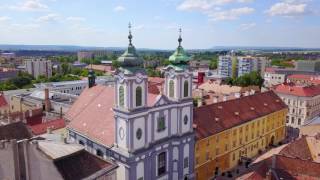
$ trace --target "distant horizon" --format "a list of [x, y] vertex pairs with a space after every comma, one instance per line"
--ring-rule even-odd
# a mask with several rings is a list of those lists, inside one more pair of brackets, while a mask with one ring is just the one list
[[[86, 50], [87, 47], [89, 49], [87, 50], [92, 50], [117, 49], [122, 50], [127, 48], [127, 46], [121, 46], [117, 47], [109, 46], [92, 46], [78, 45], [50, 44], [0, 44], [0, 50], [4, 50], [6, 51], [11, 48], [13, 49], [11, 50], [30, 50], [28, 49], [36, 50], [38, 50], [34, 48], [39, 47], [39, 48], [44, 47], [47, 51], [51, 49], [48, 47], [52, 47], [51, 51], [55, 49], [53, 48], [64, 48], [62, 47], [70, 48], [74, 48], [80, 50]], [[301, 50], [320, 50], [320, 46], [319, 48], [307, 47], [302, 47], [274, 46], [226, 46], [223, 45], [219, 46], [215, 46], [207, 48], [184, 48], [187, 50], [232, 50], [232, 49], [236, 50], [240, 49], [241, 50], [268, 50], [272, 49], [277, 50], [275, 49], [286, 50], [294, 49]], [[136, 49], [149, 50], [171, 51], [173, 51], [176, 49], [152, 48], [140, 47], [136, 47]], [[27, 49], [19, 49], [19, 46], [23, 47], [27, 47]], [[4, 46], [8, 46], [7, 48], [3, 49]], [[37, 49], [40, 50], [42, 49]]]

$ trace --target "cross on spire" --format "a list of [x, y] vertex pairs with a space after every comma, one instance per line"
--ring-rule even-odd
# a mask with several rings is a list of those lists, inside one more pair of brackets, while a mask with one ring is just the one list
[[182, 31], [180, 27], [179, 29], [179, 36], [178, 41], [179, 43], [179, 47], [181, 47], [182, 37], [181, 38]]
[[128, 35], [129, 43], [130, 47], [132, 44], [132, 39], [133, 37], [131, 33], [131, 29], [132, 27], [130, 21], [128, 26], [129, 30], [129, 37]]

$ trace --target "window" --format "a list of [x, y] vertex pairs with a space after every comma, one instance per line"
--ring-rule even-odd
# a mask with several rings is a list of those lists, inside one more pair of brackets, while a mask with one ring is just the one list
[[140, 140], [142, 136], [142, 132], [141, 128], [138, 128], [136, 132], [136, 136], [138, 140]]
[[124, 90], [123, 86], [120, 86], [119, 89], [119, 105], [120, 107], [124, 107]]
[[166, 152], [163, 152], [159, 154], [158, 157], [158, 176], [160, 176], [166, 173]]
[[184, 160], [184, 168], [188, 168], [189, 167], [189, 163], [188, 165], [189, 162], [188, 159], [189, 161], [188, 157], [185, 157]]
[[103, 152], [99, 149], [96, 150], [96, 155], [100, 157], [103, 157]]
[[291, 124], [294, 124], [294, 117], [291, 117]]
[[81, 140], [79, 140], [79, 144], [83, 146], [84, 146], [84, 142]]
[[299, 118], [298, 121], [298, 125], [301, 125], [301, 118]]
[[234, 162], [235, 160], [235, 153], [233, 153], [233, 157], [232, 158]]
[[188, 97], [189, 93], [188, 89], [189, 90], [188, 80], [187, 82], [187, 79], [184, 83], [184, 97]]
[[169, 97], [173, 98], [174, 96], [174, 81], [172, 80], [170, 80], [169, 85]]
[[162, 116], [158, 118], [158, 122], [157, 131], [159, 132], [164, 131], [166, 127], [165, 126], [165, 118], [166, 117]]
[[136, 107], [138, 107], [142, 105], [142, 89], [139, 85], [136, 89]]
[[188, 121], [188, 116], [186, 114], [184, 117], [184, 124], [187, 125]]

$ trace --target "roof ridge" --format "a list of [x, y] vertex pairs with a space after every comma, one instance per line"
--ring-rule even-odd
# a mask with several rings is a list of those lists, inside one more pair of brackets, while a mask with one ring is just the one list
[[220, 102], [207, 105], [205, 105], [195, 108], [198, 109], [199, 109], [207, 107], [212, 107], [221, 105], [235, 101], [237, 101], [244, 100], [256, 95], [260, 95], [265, 94], [272, 93], [272, 90], [268, 90], [270, 91], [260, 92], [258, 94], [258, 92], [252, 95], [244, 96], [240, 98], [231, 99], [229, 100]]

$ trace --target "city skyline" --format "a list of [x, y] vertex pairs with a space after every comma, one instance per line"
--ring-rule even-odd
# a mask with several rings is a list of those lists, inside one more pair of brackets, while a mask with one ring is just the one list
[[123, 47], [127, 44], [128, 22], [133, 23], [133, 42], [139, 48], [164, 49], [171, 49], [177, 47], [178, 29], [182, 27], [183, 46], [188, 49], [204, 49], [216, 46], [256, 46], [265, 47], [270, 46], [320, 48], [320, 37], [316, 35], [320, 28], [320, 23], [317, 19], [319, 15], [318, 10], [320, 3], [313, 0], [272, 0], [267, 2], [260, 0], [163, 0], [149, 2], [145, 0], [141, 1], [110, 1], [96, 0], [90, 3], [84, 0], [77, 1], [73, 0], [64, 1], [60, 0], [1, 0], [0, 11], [0, 44], [63, 45], [97, 46], [106, 47]]

